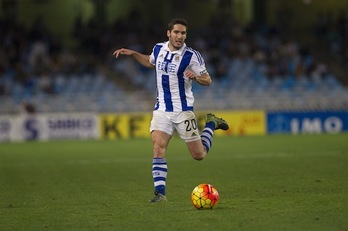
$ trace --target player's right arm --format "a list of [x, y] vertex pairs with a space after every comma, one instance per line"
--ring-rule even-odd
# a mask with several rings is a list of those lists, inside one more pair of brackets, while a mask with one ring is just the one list
[[150, 59], [149, 55], [142, 54], [136, 51], [130, 49], [122, 48], [115, 51], [114, 50], [113, 56], [118, 59], [119, 55], [126, 55], [131, 56], [138, 62], [144, 66], [150, 68], [154, 68], [154, 65], [150, 63]]

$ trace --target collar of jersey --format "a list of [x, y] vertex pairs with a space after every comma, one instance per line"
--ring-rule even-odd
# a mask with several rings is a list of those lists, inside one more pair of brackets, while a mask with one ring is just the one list
[[186, 46], [186, 43], [184, 43], [182, 47], [178, 50], [174, 51], [170, 51], [169, 48], [168, 43], [169, 45], [169, 41], [168, 41], [165, 43], [164, 50], [168, 51], [173, 54], [183, 55], [182, 54]]

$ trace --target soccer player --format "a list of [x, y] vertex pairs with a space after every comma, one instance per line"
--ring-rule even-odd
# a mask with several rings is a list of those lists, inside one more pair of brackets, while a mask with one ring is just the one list
[[114, 51], [113, 55], [117, 58], [121, 55], [125, 55], [133, 57], [139, 63], [146, 67], [156, 69], [157, 87], [157, 101], [154, 108], [150, 129], [153, 145], [153, 152], [152, 173], [154, 182], [155, 196], [149, 202], [159, 202], [167, 200], [166, 195], [167, 161], [165, 160], [167, 147], [175, 129], [179, 135], [186, 143], [191, 156], [196, 160], [202, 160], [209, 151], [212, 145], [214, 130], [221, 129], [226, 131], [229, 127], [226, 121], [210, 113], [206, 115], [206, 124], [200, 136], [199, 133], [196, 117], [193, 111], [194, 96], [192, 90], [192, 81], [196, 81], [199, 85], [208, 86], [212, 83], [210, 75], [206, 69], [204, 59], [198, 51], [186, 46], [185, 41], [187, 34], [188, 25], [186, 19], [172, 19], [168, 25], [167, 33], [168, 41], [156, 44], [149, 56], [130, 49], [122, 48]]

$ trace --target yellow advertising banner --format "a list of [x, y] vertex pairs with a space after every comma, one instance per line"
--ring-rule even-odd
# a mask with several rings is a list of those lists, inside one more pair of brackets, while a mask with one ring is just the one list
[[[264, 111], [258, 110], [252, 111], [215, 111], [213, 112], [216, 116], [224, 119], [228, 122], [229, 126], [229, 130], [225, 131], [219, 130], [215, 131], [215, 135], [228, 135], [233, 136], [256, 135], [262, 135], [266, 134], [266, 115]], [[200, 127], [203, 127], [205, 123], [205, 113], [197, 113], [197, 116]]]
[[100, 114], [100, 130], [102, 139], [118, 139], [139, 138], [150, 137], [150, 133], [149, 129], [152, 116], [152, 113], [130, 113], [126, 114]]
[[[140, 138], [149, 138], [150, 134], [149, 129], [152, 116], [152, 113], [127, 113], [123, 114], [100, 114], [100, 131], [102, 139], [117, 139]], [[265, 112], [260, 110], [261, 111], [218, 111], [212, 112], [217, 116], [225, 119], [229, 124], [229, 131], [216, 130], [215, 135], [220, 136], [226, 136], [261, 135], [266, 134], [266, 120]], [[205, 112], [196, 112], [197, 120], [201, 132], [203, 130], [205, 123]]]

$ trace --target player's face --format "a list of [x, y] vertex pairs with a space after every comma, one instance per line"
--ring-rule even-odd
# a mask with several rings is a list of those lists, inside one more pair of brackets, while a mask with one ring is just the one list
[[168, 29], [167, 34], [167, 35], [169, 39], [169, 46], [170, 50], [177, 50], [181, 48], [183, 46], [187, 35], [186, 26], [180, 24], [176, 24], [172, 27], [174, 28], [170, 31]]

